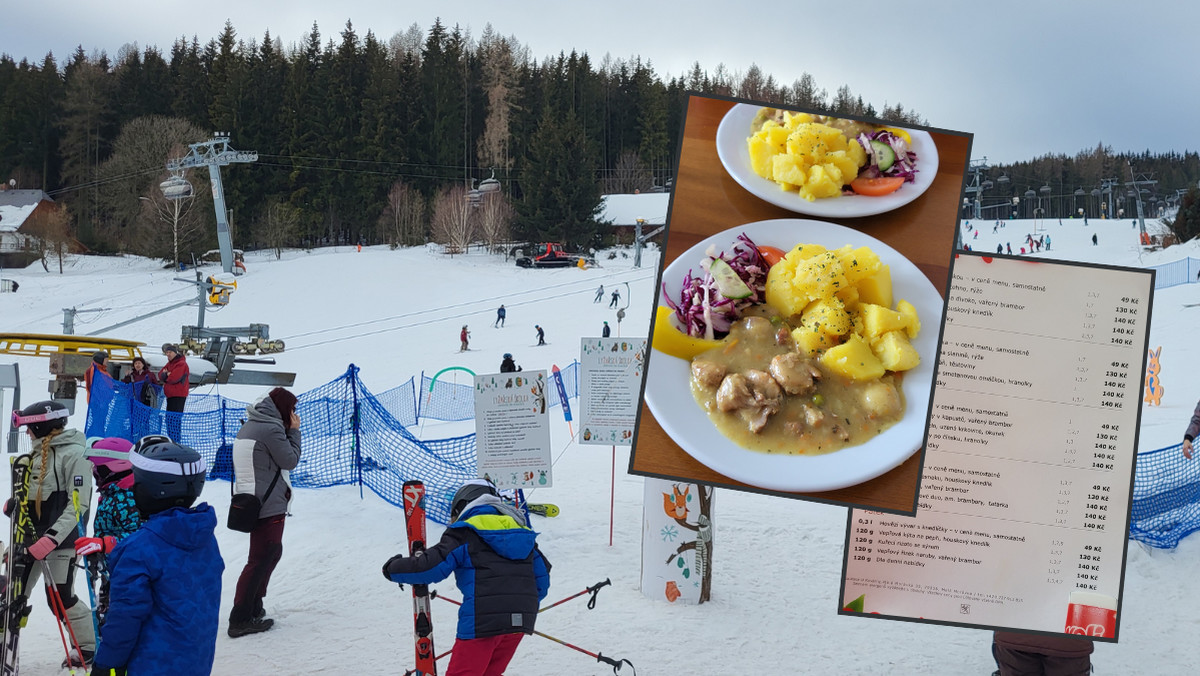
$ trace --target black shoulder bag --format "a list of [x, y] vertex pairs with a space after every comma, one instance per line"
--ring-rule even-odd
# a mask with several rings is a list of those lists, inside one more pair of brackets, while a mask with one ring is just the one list
[[[267, 490], [261, 502], [254, 493], [241, 493], [233, 495], [227, 521], [228, 528], [239, 532], [250, 533], [257, 525], [262, 504], [269, 498], [281, 476], [281, 469], [277, 469], [276, 473]], [[231, 483], [231, 492], [234, 487]]]

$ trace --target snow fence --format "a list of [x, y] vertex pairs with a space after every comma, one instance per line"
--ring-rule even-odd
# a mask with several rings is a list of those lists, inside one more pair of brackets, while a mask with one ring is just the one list
[[[476, 477], [476, 434], [433, 440], [418, 439], [409, 429], [424, 420], [461, 421], [474, 419], [474, 385], [423, 375], [375, 396], [363, 383], [353, 363], [341, 377], [298, 396], [297, 413], [301, 417], [302, 451], [300, 463], [289, 475], [293, 486], [311, 488], [350, 484], [366, 487], [396, 506], [403, 507], [402, 484], [415, 478], [427, 484], [427, 516], [443, 525], [449, 519], [449, 499], [465, 481]], [[120, 437], [134, 441], [148, 434], [164, 434], [198, 451], [208, 464], [208, 479], [232, 479], [231, 445], [244, 420], [248, 403], [217, 395], [190, 395], [183, 413], [167, 412], [160, 392], [154, 408], [139, 401], [139, 388], [100, 376], [106, 383], [94, 382], [85, 427], [87, 437]], [[579, 362], [560, 369], [568, 398], [578, 398]], [[548, 388], [550, 406], [562, 406], [556, 388]]]

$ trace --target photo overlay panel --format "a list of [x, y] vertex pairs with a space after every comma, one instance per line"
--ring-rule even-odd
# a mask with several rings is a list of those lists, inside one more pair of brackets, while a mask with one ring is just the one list
[[911, 515], [915, 513], [922, 452], [957, 214], [969, 155], [971, 135], [867, 120], [838, 119], [811, 112], [782, 110], [761, 104], [691, 94], [686, 112], [647, 365], [647, 377], [629, 473]]
[[961, 252], [955, 260], [940, 353], [918, 510], [913, 518], [854, 509], [849, 512], [841, 612], [1022, 631], [1074, 634], [1116, 642], [1141, 406], [1140, 391], [1146, 366], [1154, 272], [1150, 270], [983, 256]]

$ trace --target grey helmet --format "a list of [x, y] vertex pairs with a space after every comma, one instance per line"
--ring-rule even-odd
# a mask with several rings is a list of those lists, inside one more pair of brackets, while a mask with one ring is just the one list
[[174, 442], [166, 436], [152, 435], [140, 439], [128, 453], [134, 477], [133, 491], [136, 506], [143, 515], [149, 516], [173, 507], [190, 507], [203, 491], [206, 475], [206, 465], [201, 455], [193, 449]]

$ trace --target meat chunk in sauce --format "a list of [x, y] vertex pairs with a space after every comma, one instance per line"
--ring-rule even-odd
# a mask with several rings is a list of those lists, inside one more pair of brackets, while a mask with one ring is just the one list
[[736, 373], [725, 376], [716, 392], [716, 403], [719, 410], [727, 412], [741, 409], [754, 405], [754, 396], [750, 390], [749, 383], [743, 375]]
[[793, 395], [805, 394], [813, 389], [814, 381], [814, 371], [819, 379], [820, 374], [809, 362], [798, 353], [792, 352], [775, 356], [771, 361], [769, 368], [770, 374], [787, 393]]
[[698, 358], [693, 360], [691, 367], [692, 374], [695, 380], [702, 386], [708, 388], [714, 388], [720, 385], [726, 374], [726, 366], [703, 359]]
[[770, 374], [764, 371], [751, 369], [743, 374], [736, 373], [727, 375], [722, 382], [716, 394], [716, 401], [719, 409], [726, 412], [737, 411], [739, 415], [746, 423], [750, 431], [757, 433], [766, 425], [770, 417], [779, 410], [783, 400], [783, 391]]

